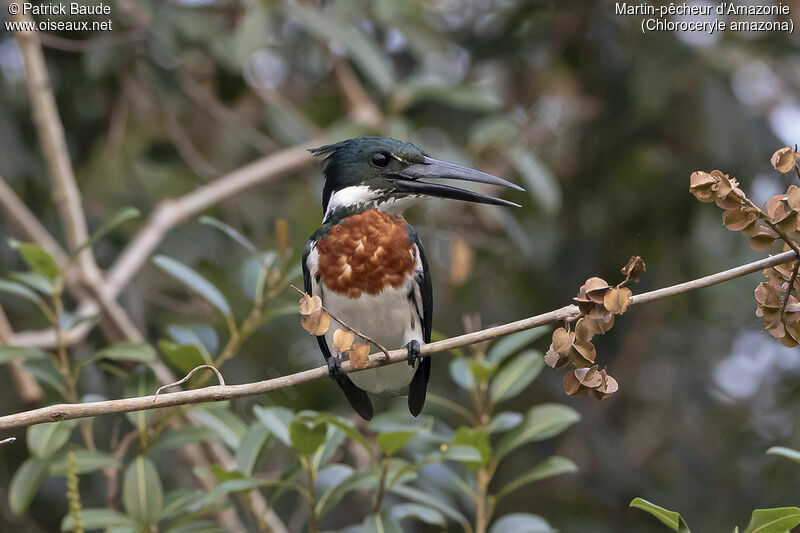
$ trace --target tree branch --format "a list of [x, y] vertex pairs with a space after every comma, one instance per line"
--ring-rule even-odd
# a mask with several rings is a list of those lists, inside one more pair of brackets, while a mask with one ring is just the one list
[[[307, 152], [308, 148], [319, 145], [323, 140], [315, 140], [303, 145], [288, 148], [264, 157], [227, 174], [210, 183], [176, 199], [163, 199], [153, 211], [145, 224], [112, 265], [104, 282], [100, 284], [101, 293], [106, 301], [113, 301], [124, 289], [143, 266], [169, 231], [200, 212], [253, 186], [270, 181], [313, 162], [313, 158]], [[35, 332], [18, 332], [14, 337], [13, 345], [50, 348], [56, 345], [55, 331], [49, 329]], [[81, 342], [92, 329], [93, 324], [83, 323], [64, 332], [64, 341], [68, 346]], [[75, 313], [82, 318], [98, 313], [98, 308], [91, 300], [83, 300]]]
[[[62, 420], [91, 417], [106, 414], [137, 411], [171, 406], [220, 401], [270, 392], [323, 378], [328, 375], [327, 365], [264, 381], [237, 385], [215, 386], [166, 394], [105, 401], [82, 404], [62, 404], [0, 417], [0, 429], [8, 429]], [[424, 345], [420, 348], [422, 355], [427, 356], [540, 326], [578, 318], [580, 313], [576, 305], [568, 305], [549, 312], [506, 324]], [[789, 251], [695, 280], [630, 297], [630, 305], [646, 303], [724, 282], [774, 266], [794, 261], [796, 257], [794, 251]], [[390, 351], [388, 361], [384, 362], [385, 355], [376, 353], [370, 355], [365, 369], [407, 361], [407, 352], [404, 348]], [[353, 371], [346, 360], [342, 365], [342, 370], [348, 373]]]
[[[53, 200], [57, 207], [70, 250], [76, 250], [90, 240], [79, 191], [72, 166], [63, 127], [57, 108], [37, 31], [15, 31], [15, 37], [23, 57], [26, 71], [26, 78], [34, 122], [49, 172]], [[134, 341], [143, 340], [142, 335], [115, 299], [104, 292], [102, 285], [102, 275], [90, 247], [86, 247], [77, 253], [76, 261], [82, 279], [92, 295], [122, 336]], [[19, 19], [30, 23], [30, 15], [20, 14]]]

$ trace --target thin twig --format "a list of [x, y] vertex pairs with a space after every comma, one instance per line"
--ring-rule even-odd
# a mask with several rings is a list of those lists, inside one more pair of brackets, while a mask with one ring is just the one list
[[14, 442], [16, 441], [16, 437], [9, 437], [0, 441], [0, 445], [13, 443]]
[[[280, 377], [258, 382], [224, 386], [219, 385], [186, 391], [163, 394], [157, 400], [153, 395], [147, 396], [78, 404], [60, 404], [0, 417], [0, 429], [8, 429], [61, 420], [92, 417], [100, 415], [225, 400], [270, 392], [328, 377], [327, 365], [315, 368]], [[421, 346], [421, 354], [427, 356], [556, 322], [578, 317], [581, 313], [576, 305], [568, 305], [552, 311], [513, 322], [428, 344]], [[795, 260], [795, 252], [788, 251], [780, 254], [687, 282], [630, 297], [630, 305], [643, 304], [714, 285]], [[370, 355], [364, 370], [407, 361], [407, 349], [389, 350], [389, 360], [378, 354]], [[346, 373], [363, 370], [351, 369], [349, 361], [344, 361], [341, 370]]]
[[220, 371], [214, 365], [203, 364], [205, 365], [200, 365], [191, 370], [185, 377], [173, 383], [166, 384], [160, 387], [156, 392], [153, 399], [154, 403], [158, 399], [159, 395], [162, 391], [182, 384], [186, 382], [196, 373], [200, 370], [206, 369], [211, 370], [214, 372], [218, 380], [220, 386], [225, 387], [226, 385], [223, 377]]
[[[380, 350], [384, 355], [385, 361], [389, 361], [390, 357], [388, 349], [370, 337], [364, 334], [346, 323], [335, 315], [323, 305], [322, 308], [327, 313], [342, 326], [356, 335], [360, 337]], [[305, 297], [311, 297], [309, 294], [292, 284], [290, 287]]]

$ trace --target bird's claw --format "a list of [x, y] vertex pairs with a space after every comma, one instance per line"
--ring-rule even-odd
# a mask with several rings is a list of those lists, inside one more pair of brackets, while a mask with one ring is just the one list
[[328, 368], [329, 377], [336, 379], [342, 375], [341, 366], [341, 362], [339, 356], [331, 356], [326, 360]]
[[407, 348], [408, 352], [407, 359], [409, 366], [414, 367], [417, 361], [422, 359], [420, 345], [419, 341], [413, 340], [407, 344]]

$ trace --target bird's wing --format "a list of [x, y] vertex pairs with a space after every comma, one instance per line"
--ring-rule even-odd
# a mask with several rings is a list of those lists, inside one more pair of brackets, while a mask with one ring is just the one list
[[[371, 402], [366, 392], [355, 385], [345, 373], [338, 372], [332, 376], [344, 393], [352, 407], [363, 419], [370, 420], [373, 415], [373, 410]], [[308, 241], [301, 261], [304, 280], [304, 289], [306, 293], [313, 296], [313, 288], [311, 268], [308, 263], [314, 241]], [[324, 335], [316, 337], [321, 351], [326, 361], [332, 356], [331, 352]]]
[[[422, 313], [421, 320], [423, 328], [423, 338], [426, 344], [430, 342], [432, 330], [433, 298], [431, 278], [423, 246], [415, 229], [409, 225], [409, 237], [418, 249], [422, 269], [415, 274], [415, 281], [418, 287], [421, 300]], [[420, 414], [425, 402], [426, 392], [431, 370], [431, 357], [423, 357], [420, 361], [410, 384], [408, 402], [409, 410], [414, 417]]]

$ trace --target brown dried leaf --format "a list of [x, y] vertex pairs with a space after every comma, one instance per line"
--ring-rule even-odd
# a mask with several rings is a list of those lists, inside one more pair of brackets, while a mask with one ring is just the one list
[[322, 308], [322, 302], [319, 296], [312, 296], [305, 294], [299, 301], [300, 306], [299, 310], [301, 315], [306, 316], [319, 312]]
[[570, 371], [565, 374], [564, 379], [564, 389], [567, 394], [571, 396], [576, 396], [582, 394], [586, 392], [586, 390], [581, 384], [577, 377], [575, 376], [574, 371]]
[[[591, 342], [585, 341], [587, 342], [576, 342], [572, 345], [573, 351], [577, 352], [581, 359], [588, 362], [594, 362], [596, 355], [596, 350]], [[575, 366], [584, 366], [585, 364], [577, 365]]]
[[598, 365], [594, 365], [589, 368], [579, 368], [574, 370], [575, 376], [580, 383], [582, 385], [588, 388], [594, 388], [600, 386], [602, 383], [602, 378], [598, 370]]
[[711, 188], [717, 183], [718, 179], [703, 171], [694, 171], [690, 177], [690, 185], [689, 192], [702, 202], [711, 202], [715, 201], [716, 197], [715, 191]]
[[755, 288], [754, 295], [756, 300], [760, 306], [766, 308], [779, 309], [781, 305], [781, 296], [777, 288], [770, 283], [762, 282]]
[[800, 212], [800, 188], [794, 185], [790, 185], [787, 192], [786, 197], [786, 202], [789, 208], [796, 212]]
[[800, 341], [800, 326], [797, 322], [793, 322], [785, 325], [786, 337], [790, 337], [794, 341], [796, 346]]
[[598, 277], [592, 277], [587, 280], [582, 288], [585, 288], [585, 293], [589, 300], [597, 304], [602, 304], [605, 293], [611, 288], [606, 281]]
[[591, 326], [596, 333], [603, 334], [610, 330], [614, 324], [614, 314], [609, 314], [601, 319], [587, 319], [587, 321]]
[[601, 333], [601, 331], [596, 328], [593, 321], [582, 316], [576, 323], [575, 328], [575, 340], [579, 342], [588, 342], [597, 333]]
[[757, 219], [757, 215], [753, 212], [742, 209], [738, 209], [734, 210], [728, 210], [723, 215], [723, 221], [726, 228], [732, 231], [740, 231], [747, 227]]
[[777, 235], [770, 230], [759, 225], [759, 230], [755, 235], [751, 235], [749, 241], [752, 248], [758, 251], [767, 251], [773, 246], [774, 242], [777, 238]]
[[611, 376], [607, 374], [605, 370], [601, 370], [600, 373], [602, 380], [602, 384], [589, 392], [591, 396], [599, 400], [601, 400], [610, 395], [618, 391], [619, 387], [618, 382]]
[[353, 332], [339, 328], [334, 331], [333, 338], [333, 346], [336, 352], [341, 353], [347, 353], [352, 347], [355, 337]]
[[550, 348], [549, 348], [544, 357], [545, 363], [549, 366], [553, 368], [559, 368], [564, 365], [569, 361], [569, 358], [558, 353], [555, 350], [551, 344]]
[[797, 162], [798, 158], [800, 154], [795, 153], [790, 147], [786, 146], [776, 151], [772, 156], [770, 162], [773, 167], [780, 173], [786, 173], [792, 170]]
[[357, 342], [352, 344], [352, 347], [349, 356], [351, 368], [356, 369], [361, 369], [367, 367], [368, 357], [370, 352], [370, 348], [368, 344], [360, 343]]
[[767, 213], [771, 219], [775, 219], [777, 211], [787, 199], [787, 194], [777, 194], [770, 198], [767, 204]]
[[307, 295], [300, 300], [301, 325], [308, 333], [316, 336], [323, 335], [327, 332], [330, 326], [330, 317], [328, 313], [322, 309], [322, 302], [318, 295], [311, 297]]
[[606, 292], [603, 303], [605, 308], [610, 312], [614, 314], [621, 314], [625, 312], [630, 302], [631, 291], [626, 287], [610, 289]]
[[576, 335], [574, 332], [567, 332], [565, 328], [562, 327], [555, 330], [552, 337], [552, 348], [558, 353], [565, 356], [569, 351], [570, 348], [575, 341]]
[[626, 265], [621, 269], [621, 273], [626, 276], [626, 278], [634, 282], [638, 282], [641, 275], [645, 273], [646, 269], [645, 261], [639, 256], [632, 256]]

